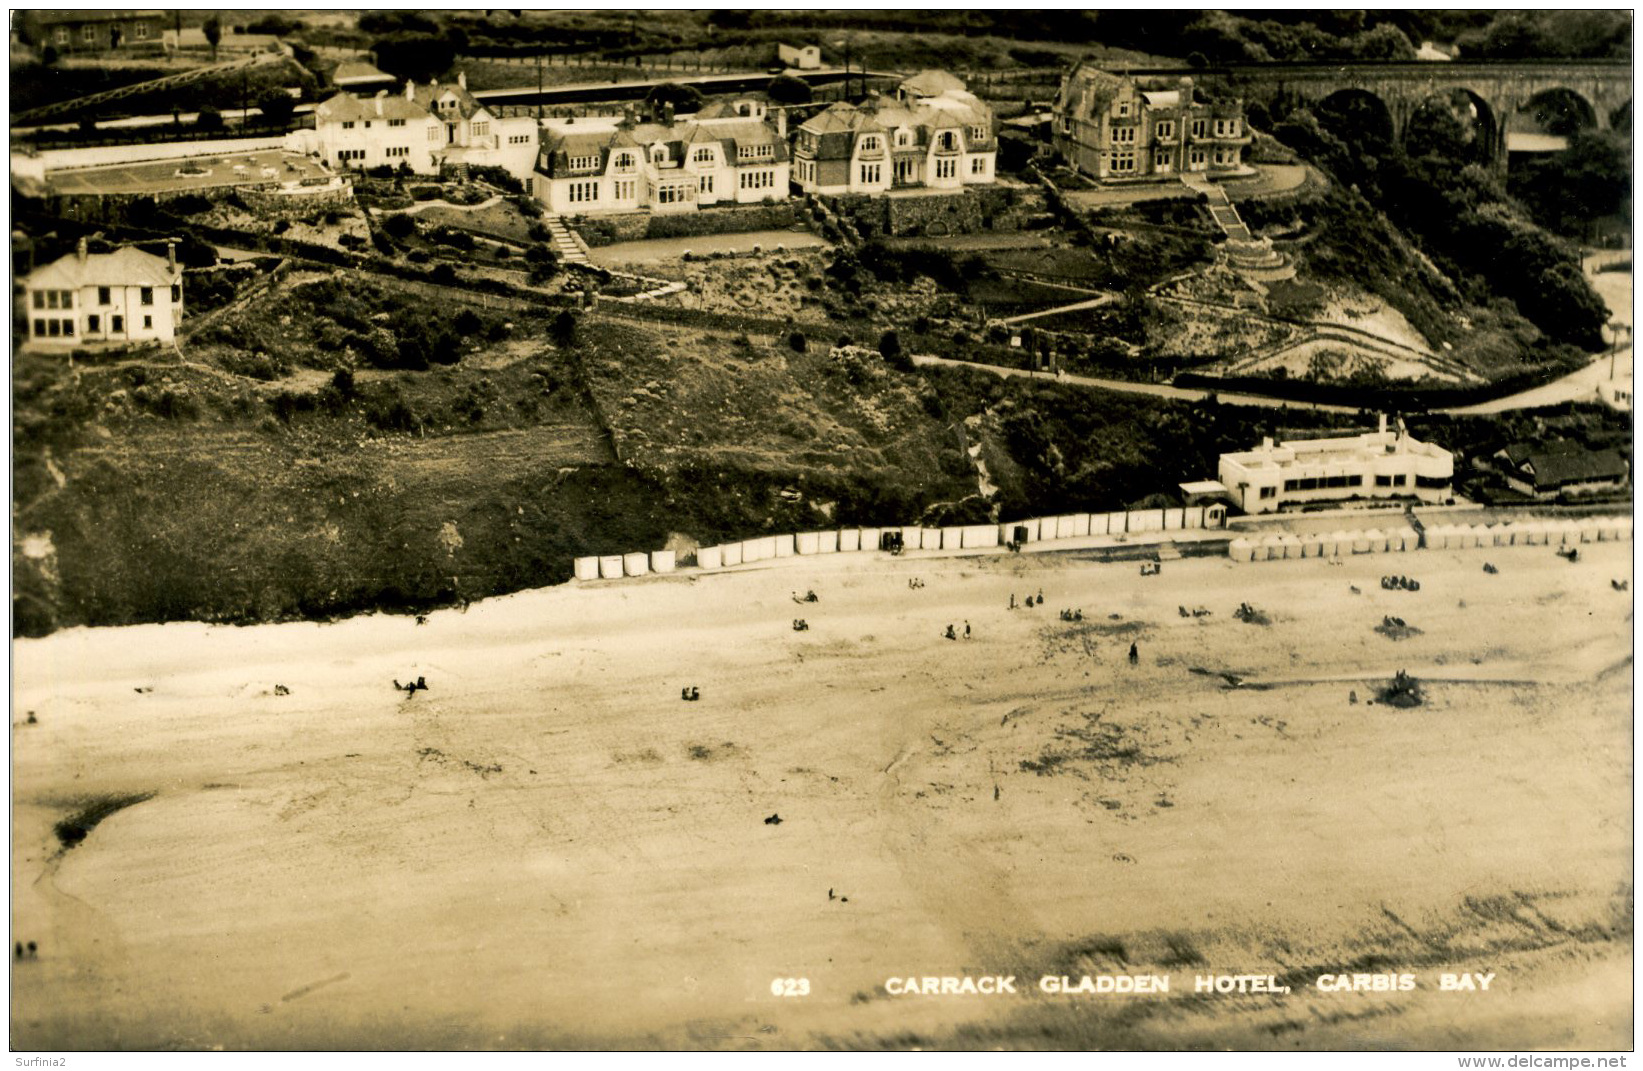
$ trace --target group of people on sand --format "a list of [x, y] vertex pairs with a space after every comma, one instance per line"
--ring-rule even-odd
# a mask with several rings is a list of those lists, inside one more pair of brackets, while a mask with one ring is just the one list
[[1383, 576], [1381, 580], [1381, 587], [1388, 590], [1397, 590], [1420, 591], [1420, 586], [1419, 582], [1403, 576]]
[[14, 955], [16, 960], [33, 959], [38, 959], [38, 947], [36, 942], [31, 940], [27, 942], [17, 942], [14, 946]]
[[414, 682], [402, 683], [396, 679], [393, 681], [394, 689], [406, 692], [407, 698], [414, 697], [417, 691], [422, 690], [427, 690], [428, 686], [423, 676], [418, 676]]
[[809, 627], [808, 623], [805, 619], [799, 618], [793, 619], [792, 629], [795, 631], [808, 631]]
[[1083, 619], [1082, 610], [1080, 608], [1071, 610], [1065, 609], [1060, 612], [1060, 620], [1068, 622], [1081, 622]]
[[698, 701], [700, 697], [699, 690], [696, 686], [686, 686], [681, 688], [681, 699], [684, 701]]
[[908, 586], [910, 590], [915, 590], [925, 588], [925, 582], [922, 578], [914, 577], [909, 579]]
[[[952, 623], [945, 627], [944, 638], [951, 640], [957, 640], [959, 637], [955, 627]], [[963, 631], [963, 639], [970, 640], [972, 633], [970, 623], [965, 620]]]
[[[1029, 594], [1025, 597], [1024, 604], [1027, 608], [1031, 608], [1037, 605], [1042, 605], [1044, 600], [1042, 589], [1039, 590], [1036, 596]], [[1009, 609], [1014, 610], [1017, 605], [1013, 592], [1010, 597]]]

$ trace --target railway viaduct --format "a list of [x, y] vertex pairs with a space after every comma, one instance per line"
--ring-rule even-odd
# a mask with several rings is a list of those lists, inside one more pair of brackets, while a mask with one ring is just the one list
[[[1203, 81], [1250, 99], [1285, 97], [1314, 104], [1345, 95], [1368, 101], [1383, 114], [1391, 137], [1401, 142], [1415, 113], [1428, 101], [1449, 99], [1457, 90], [1465, 93], [1476, 109], [1476, 129], [1490, 160], [1496, 167], [1505, 168], [1507, 132], [1540, 126], [1534, 116], [1554, 101], [1559, 111], [1577, 117], [1581, 129], [1631, 128], [1632, 71], [1629, 60], [1597, 61], [1358, 62], [1346, 64], [1272, 64], [1225, 66], [1195, 72]], [[1182, 70], [1131, 73], [1179, 76]]]

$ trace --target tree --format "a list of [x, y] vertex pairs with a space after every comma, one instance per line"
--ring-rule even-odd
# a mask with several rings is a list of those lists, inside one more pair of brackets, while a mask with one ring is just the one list
[[197, 116], [195, 124], [196, 128], [202, 131], [221, 131], [224, 125], [221, 113], [214, 107], [207, 105], [201, 108]]
[[214, 16], [204, 22], [202, 29], [205, 37], [212, 50], [212, 62], [216, 61], [218, 48], [222, 35], [222, 30], [220, 20]]
[[296, 102], [284, 89], [271, 85], [260, 92], [254, 103], [261, 112], [265, 125], [282, 128], [289, 125], [293, 114]]
[[398, 78], [424, 83], [447, 72], [455, 61], [456, 47], [447, 37], [426, 33], [397, 33], [377, 40], [373, 43], [378, 68]]
[[705, 101], [703, 95], [693, 87], [675, 83], [662, 83], [651, 90], [646, 99], [653, 109], [659, 110], [670, 104], [676, 112], [693, 112], [699, 110]]
[[414, 217], [402, 212], [398, 212], [388, 216], [383, 220], [382, 227], [385, 232], [394, 238], [403, 240], [415, 234], [417, 230], [417, 225]]
[[579, 325], [578, 317], [571, 311], [567, 309], [560, 312], [552, 321], [550, 327], [550, 338], [553, 343], [560, 348], [568, 348], [576, 343]]
[[558, 273], [560, 269], [559, 259], [554, 250], [544, 244], [536, 244], [527, 248], [525, 258], [529, 267], [529, 281], [531, 285], [541, 286], [551, 281]]
[[791, 105], [809, 103], [814, 95], [810, 85], [805, 80], [784, 73], [773, 79], [766, 88], [766, 94], [773, 103]]

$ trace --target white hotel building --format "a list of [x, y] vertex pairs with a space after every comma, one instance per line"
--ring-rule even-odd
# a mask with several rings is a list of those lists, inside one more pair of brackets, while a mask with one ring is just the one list
[[1266, 513], [1301, 504], [1356, 498], [1413, 497], [1425, 502], [1440, 502], [1451, 494], [1453, 458], [1449, 451], [1412, 439], [1402, 427], [1389, 431], [1383, 414], [1378, 430], [1349, 437], [1291, 440], [1276, 444], [1268, 437], [1257, 449], [1221, 455], [1218, 476], [1236, 505], [1248, 513]]

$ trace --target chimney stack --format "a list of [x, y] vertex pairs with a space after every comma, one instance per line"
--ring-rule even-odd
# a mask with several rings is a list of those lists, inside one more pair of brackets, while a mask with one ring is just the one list
[[663, 106], [662, 121], [664, 125], [673, 125], [675, 118], [675, 108], [673, 102], [665, 102]]
[[1378, 432], [1384, 435], [1387, 430], [1387, 419], [1386, 414], [1383, 412], [1379, 414], [1378, 423]]
[[384, 113], [384, 104], [387, 94], [387, 90], [379, 90], [375, 98], [375, 110], [377, 115], [381, 117]]
[[461, 89], [466, 90], [467, 86], [465, 70], [458, 72], [458, 84]]
[[[175, 276], [177, 272], [176, 251], [176, 242], [173, 240], [167, 242], [167, 254], [168, 274]], [[82, 241], [82, 250], [85, 247]]]
[[787, 135], [787, 110], [784, 106], [776, 109], [776, 130], [778, 138], [785, 142]]
[[405, 84], [405, 89], [404, 94], [407, 101], [414, 101], [414, 82], [408, 79]]
[[77, 260], [81, 263], [85, 263], [88, 257], [88, 248], [86, 238], [82, 237], [78, 240], [76, 251]]

